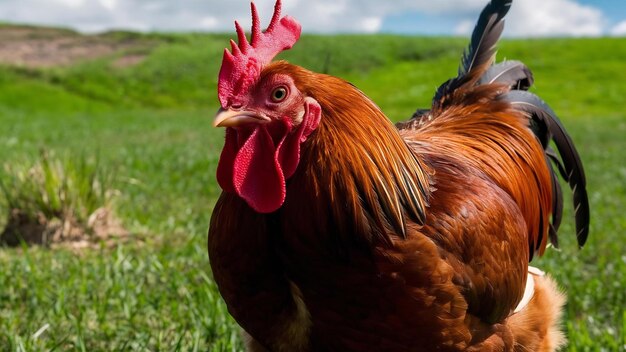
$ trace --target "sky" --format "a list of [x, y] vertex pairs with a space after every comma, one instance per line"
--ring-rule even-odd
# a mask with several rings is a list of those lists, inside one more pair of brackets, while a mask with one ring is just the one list
[[[182, 31], [233, 32], [233, 20], [238, 20], [249, 29], [249, 0], [0, 0], [0, 22], [62, 26], [72, 28], [89, 34], [114, 29], [122, 29], [142, 31]], [[480, 11], [489, 0], [283, 0], [283, 12], [295, 17], [302, 25], [304, 33], [386, 33], [444, 35], [465, 35], [471, 32]], [[569, 36], [626, 36], [626, 0], [515, 0], [508, 15], [504, 35], [514, 37]], [[256, 0], [263, 23], [267, 23], [271, 17], [274, 0]]]

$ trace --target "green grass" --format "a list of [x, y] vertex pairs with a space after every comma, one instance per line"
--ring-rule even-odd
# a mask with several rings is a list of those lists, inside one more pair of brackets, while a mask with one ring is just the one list
[[[210, 127], [217, 105], [215, 82], [227, 36], [221, 35], [152, 35], [147, 38], [159, 43], [137, 67], [111, 68], [115, 56], [65, 68], [35, 70], [0, 67], [0, 164], [36, 159], [40, 149], [61, 154], [98, 156], [101, 166], [116, 172], [115, 189], [121, 190], [116, 209], [127, 227], [138, 237], [134, 243], [84, 251], [79, 254], [65, 249], [20, 248], [0, 250], [0, 350], [15, 351], [50, 350], [196, 350], [230, 351], [242, 349], [238, 333], [212, 281], [206, 250], [206, 234], [211, 210], [220, 191], [214, 177], [224, 132]], [[626, 347], [626, 234], [626, 84], [626, 39], [553, 39], [549, 40], [507, 40], [502, 43], [499, 58], [521, 59], [535, 71], [536, 92], [553, 106], [576, 141], [586, 167], [592, 212], [592, 227], [588, 245], [581, 251], [576, 250], [571, 219], [566, 218], [561, 230], [562, 251], [550, 251], [534, 264], [553, 274], [569, 296], [564, 323], [572, 351], [620, 351]], [[295, 48], [281, 56], [309, 68], [347, 78], [371, 96], [393, 120], [407, 118], [416, 107], [427, 107], [437, 86], [455, 73], [465, 39], [353, 36], [305, 36]], [[119, 40], [140, 35], [119, 32], [108, 35]]]
[[84, 157], [58, 157], [42, 151], [38, 159], [33, 162], [21, 161], [4, 164], [4, 178], [0, 180], [0, 194], [3, 195], [9, 209], [21, 211], [30, 221], [35, 221], [40, 215], [49, 220], [55, 218], [61, 219], [70, 218], [85, 226], [90, 215], [97, 209], [101, 207], [107, 207], [111, 204], [115, 191], [110, 187], [112, 183], [111, 174], [99, 167], [97, 158], [92, 160]]

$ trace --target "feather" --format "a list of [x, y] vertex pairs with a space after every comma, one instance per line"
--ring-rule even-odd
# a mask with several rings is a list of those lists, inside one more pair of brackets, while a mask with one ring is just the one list
[[582, 247], [586, 242], [589, 230], [590, 213], [586, 188], [586, 181], [584, 171], [581, 160], [572, 140], [565, 130], [559, 119], [549, 106], [534, 94], [528, 92], [515, 90], [503, 95], [502, 98], [512, 104], [513, 107], [528, 114], [538, 126], [544, 125], [550, 133], [562, 160], [562, 168], [561, 173], [565, 173], [564, 177], [572, 189], [575, 213], [576, 225], [576, 234], [579, 247]]
[[482, 75], [479, 75], [480, 71], [485, 69], [490, 66], [494, 59], [496, 48], [496, 44], [502, 33], [504, 26], [503, 19], [511, 6], [512, 0], [492, 0], [483, 10], [474, 29], [470, 43], [463, 56], [461, 65], [459, 68], [457, 77], [449, 80], [439, 87], [433, 99], [433, 106], [439, 108], [444, 107], [450, 99], [450, 95], [456, 90], [468, 83], [470, 84]]
[[504, 27], [503, 19], [509, 10], [513, 0], [492, 0], [482, 11], [472, 34], [470, 45], [463, 56], [462, 65], [459, 69], [459, 76], [467, 75], [473, 68], [488, 63], [490, 64], [495, 54], [495, 46], [500, 37]]
[[555, 248], [559, 247], [557, 232], [560, 226], [562, 218], [563, 208], [563, 196], [561, 187], [556, 173], [555, 172], [549, 157], [546, 160], [548, 166], [551, 172], [552, 183], [552, 221], [549, 228], [549, 236], [550, 242]]
[[[548, 125], [539, 120], [531, 119], [529, 126], [532, 131], [539, 140], [542, 146], [546, 152], [549, 147], [552, 136], [548, 128]], [[564, 178], [567, 176], [563, 176]], [[558, 155], [557, 158], [558, 160]]]
[[512, 60], [510, 61], [505, 61], [491, 66], [480, 78], [477, 85], [496, 83], [503, 83], [512, 89], [519, 90], [528, 90], [533, 85], [534, 81], [532, 73], [525, 64], [519, 61]]
[[429, 190], [425, 188], [425, 180], [416, 180], [414, 176], [406, 168], [402, 168], [402, 181], [398, 184], [403, 186], [401, 194], [408, 210], [408, 214], [415, 223], [423, 224], [426, 217], [425, 209], [428, 205], [428, 200], [423, 196], [429, 194]]
[[565, 167], [559, 158], [558, 154], [549, 146], [548, 146], [545, 151], [546, 154], [550, 159], [557, 167], [561, 176], [564, 180], [568, 178], [568, 174], [566, 170], [565, 171]]

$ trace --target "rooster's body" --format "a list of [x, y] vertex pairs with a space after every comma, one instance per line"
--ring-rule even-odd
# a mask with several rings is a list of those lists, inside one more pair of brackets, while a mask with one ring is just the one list
[[[255, 80], [243, 80], [252, 92], [270, 86], [272, 100], [258, 110], [232, 87], [219, 97], [228, 116], [218, 118], [218, 125], [229, 127], [217, 177], [225, 191], [215, 207], [209, 235], [209, 252], [214, 276], [231, 313], [245, 331], [251, 351], [551, 351], [564, 341], [557, 327], [562, 297], [549, 277], [528, 274], [528, 263], [534, 253], [543, 253], [549, 238], [556, 245], [556, 229], [560, 223], [561, 193], [548, 159], [555, 155], [547, 146], [552, 136], [565, 163], [558, 164], [574, 187], [578, 210], [579, 244], [585, 241], [589, 217], [582, 169], [575, 149], [548, 107], [525, 90], [533, 82], [530, 73], [521, 63], [513, 62], [492, 66], [493, 47], [502, 29], [502, 18], [511, 3], [496, 0], [484, 10], [458, 77], [445, 83], [437, 92], [432, 109], [419, 111], [412, 120], [394, 127], [377, 106], [355, 87], [335, 77], [317, 74], [285, 62], [265, 63]], [[293, 26], [289, 17], [278, 22], [276, 14], [267, 36]], [[282, 103], [297, 106], [296, 113], [280, 112], [281, 119], [273, 120], [274, 104]], [[236, 77], [237, 67], [224, 69], [219, 78]], [[233, 46], [234, 54], [253, 55]], [[256, 150], [267, 146], [271, 153]]]

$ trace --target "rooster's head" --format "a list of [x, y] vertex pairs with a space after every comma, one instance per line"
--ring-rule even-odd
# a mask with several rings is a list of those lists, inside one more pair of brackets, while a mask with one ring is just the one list
[[252, 3], [252, 22], [251, 41], [248, 42], [242, 27], [235, 21], [239, 44], [231, 40], [232, 52], [225, 50], [218, 85], [218, 94], [221, 105], [214, 122], [215, 127], [226, 127], [226, 139], [217, 170], [217, 180], [224, 191], [236, 193], [255, 210], [262, 213], [270, 213], [281, 207], [286, 197], [286, 180], [294, 174], [300, 159], [300, 146], [317, 127], [321, 116], [321, 106], [298, 88], [297, 79], [286, 71], [268, 69], [273, 58], [279, 53], [292, 47], [299, 38], [301, 30], [299, 23], [289, 16], [280, 18], [281, 1], [278, 0], [269, 27], [262, 33], [256, 6]]

